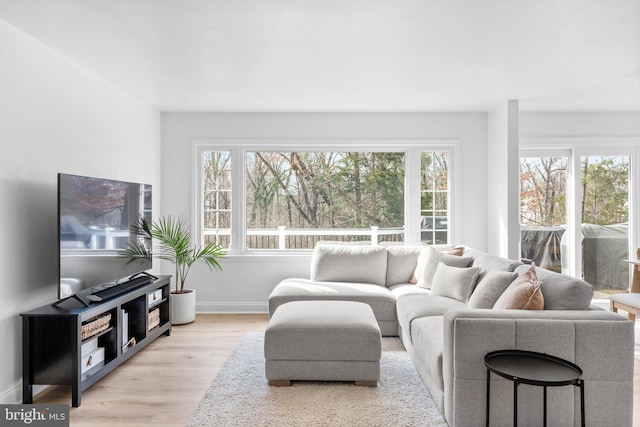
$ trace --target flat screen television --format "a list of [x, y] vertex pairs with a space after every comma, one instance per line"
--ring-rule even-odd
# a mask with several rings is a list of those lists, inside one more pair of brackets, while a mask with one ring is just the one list
[[152, 258], [125, 258], [122, 252], [134, 239], [145, 245], [151, 255], [151, 242], [138, 236], [130, 231], [131, 225], [136, 224], [142, 216], [150, 223], [152, 218], [152, 185], [58, 173], [58, 184], [59, 298], [63, 299], [77, 295], [91, 294], [92, 290], [117, 283], [152, 268]]

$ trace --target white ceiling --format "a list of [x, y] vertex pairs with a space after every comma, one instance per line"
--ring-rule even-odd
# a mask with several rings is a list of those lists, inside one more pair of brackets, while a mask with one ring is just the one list
[[519, 99], [521, 110], [548, 111], [640, 110], [640, 0], [54, 0], [0, 0], [0, 18], [162, 111], [295, 111], [310, 112], [488, 111], [510, 99]]

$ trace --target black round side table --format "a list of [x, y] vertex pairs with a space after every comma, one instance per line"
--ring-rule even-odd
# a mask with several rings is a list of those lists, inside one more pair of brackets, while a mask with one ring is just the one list
[[557, 357], [542, 353], [520, 350], [498, 350], [486, 354], [484, 360], [487, 370], [486, 426], [489, 427], [490, 389], [490, 373], [493, 372], [498, 375], [514, 382], [514, 427], [517, 426], [517, 416], [518, 386], [524, 384], [544, 387], [544, 426], [547, 426], [547, 387], [553, 387], [569, 385], [573, 385], [580, 388], [581, 416], [581, 425], [585, 427], [584, 388], [584, 382], [581, 378], [582, 374], [581, 368], [570, 362]]

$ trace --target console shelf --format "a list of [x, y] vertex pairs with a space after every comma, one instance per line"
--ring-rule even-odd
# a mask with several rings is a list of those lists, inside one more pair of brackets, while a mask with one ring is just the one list
[[[106, 301], [92, 304], [88, 307], [46, 305], [21, 314], [23, 325], [23, 403], [33, 403], [33, 385], [72, 385], [72, 407], [78, 407], [81, 403], [81, 393], [145, 347], [161, 335], [169, 336], [171, 332], [171, 324], [169, 303], [170, 285], [170, 276], [163, 276], [152, 283], [145, 285]], [[82, 326], [95, 317], [107, 313], [112, 315], [107, 328], [83, 340], [82, 335]], [[149, 311], [159, 309], [160, 324], [149, 330]], [[149, 304], [153, 295], [153, 303]]]

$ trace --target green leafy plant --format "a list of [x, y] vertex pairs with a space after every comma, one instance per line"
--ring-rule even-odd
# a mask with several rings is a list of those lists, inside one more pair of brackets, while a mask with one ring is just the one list
[[130, 258], [130, 262], [140, 258], [150, 259], [151, 255], [149, 242], [153, 239], [157, 240], [159, 244], [157, 250], [153, 255], [160, 259], [168, 261], [175, 265], [175, 293], [183, 293], [186, 280], [192, 265], [197, 262], [201, 262], [208, 266], [211, 271], [223, 269], [218, 261], [226, 255], [223, 247], [216, 243], [209, 243], [205, 245], [192, 245], [190, 227], [185, 219], [166, 216], [155, 221], [150, 225], [143, 217], [131, 226], [131, 232], [139, 238], [130, 243], [123, 251], [123, 256]]

